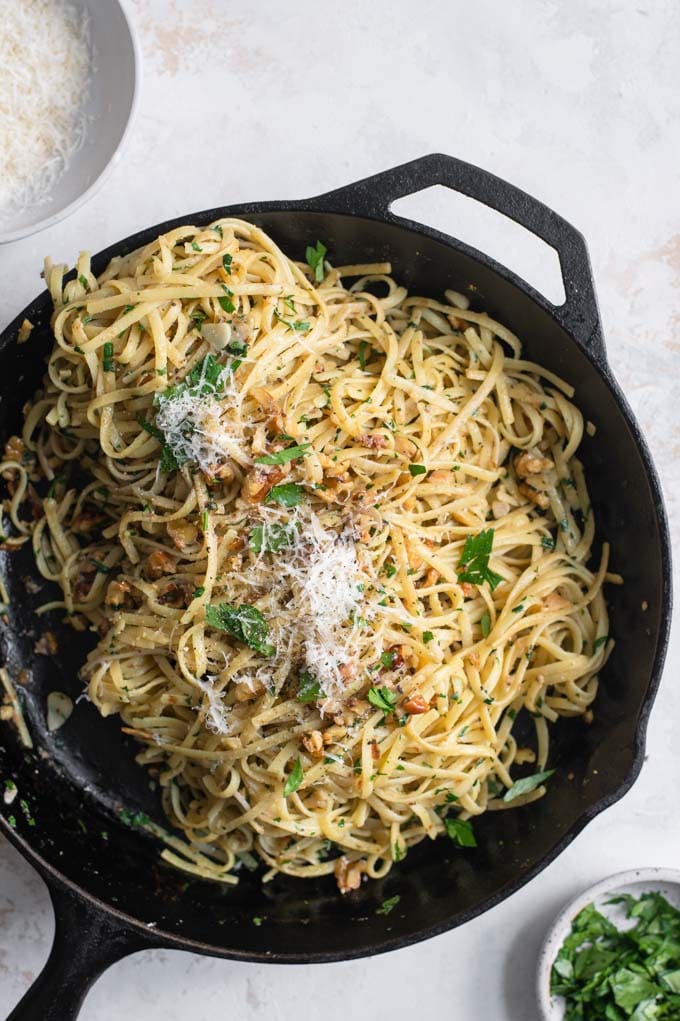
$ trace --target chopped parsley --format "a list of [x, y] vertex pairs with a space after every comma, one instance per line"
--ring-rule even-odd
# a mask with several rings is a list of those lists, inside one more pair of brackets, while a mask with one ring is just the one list
[[259, 610], [255, 607], [248, 604], [242, 604], [237, 606], [222, 603], [217, 605], [210, 605], [206, 607], [206, 622], [211, 627], [225, 631], [254, 650], [268, 657], [272, 656], [275, 651], [275, 647], [266, 641], [269, 631], [269, 625]]
[[232, 272], [232, 256], [228, 253], [223, 255], [222, 262], [223, 267], [225, 271], [230, 276]]
[[305, 703], [309, 703], [316, 702], [321, 694], [320, 685], [314, 674], [311, 671], [305, 670], [299, 674], [299, 684], [297, 697], [300, 702]]
[[113, 343], [109, 341], [103, 345], [103, 371], [108, 372], [114, 371], [114, 362], [113, 358], [114, 352], [114, 348]]
[[595, 641], [593, 645], [593, 653], [597, 652], [600, 647], [608, 642], [610, 637], [609, 635], [605, 635], [598, 637]]
[[205, 586], [199, 586], [192, 592], [192, 600], [201, 597], [205, 592]]
[[480, 620], [480, 626], [483, 638], [487, 638], [490, 632], [491, 626], [491, 621], [489, 612], [485, 611]]
[[282, 450], [274, 454], [264, 455], [255, 459], [255, 464], [268, 465], [282, 465], [291, 461], [307, 456], [311, 447], [311, 443], [305, 443], [300, 445], [296, 445]]
[[429, 631], [424, 631], [422, 635], [423, 641], [426, 645], [427, 644], [432, 641], [434, 637], [433, 632]]
[[[394, 908], [400, 903], [400, 895], [397, 894], [383, 901], [380, 907], [376, 910], [376, 914], [388, 916]], [[393, 859], [398, 862], [399, 858], [396, 857]], [[395, 845], [395, 852], [397, 849], [397, 845]]]
[[322, 282], [324, 278], [324, 258], [327, 253], [327, 248], [322, 242], [317, 240], [315, 246], [306, 246], [305, 257], [307, 263], [314, 272], [314, 278], [316, 282]]
[[473, 831], [471, 822], [457, 818], [446, 818], [444, 821], [447, 833], [450, 839], [459, 846], [464, 847], [477, 847], [477, 843]]
[[546, 770], [548, 771], [539, 772], [515, 781], [512, 785], [506, 792], [503, 799], [504, 802], [509, 803], [513, 801], [517, 798], [534, 790], [554, 774], [555, 770]]
[[396, 659], [396, 652], [393, 650], [387, 650], [381, 654], [380, 658], [380, 662], [382, 666], [389, 669], [392, 668]]
[[265, 498], [265, 503], [276, 503], [289, 508], [298, 506], [303, 501], [305, 493], [303, 487], [294, 483], [288, 483], [276, 486], [271, 489]]
[[298, 755], [292, 770], [288, 776], [283, 791], [284, 797], [286, 797], [298, 790], [302, 783], [304, 775], [300, 758]]
[[576, 916], [552, 966], [550, 989], [552, 994], [565, 998], [565, 1019], [608, 1019], [612, 1021], [669, 1021], [680, 1016], [680, 912], [658, 892], [647, 892], [637, 898], [625, 892], [607, 903], [624, 905], [627, 918], [634, 921], [634, 925], [621, 931], [591, 903]]
[[427, 469], [424, 465], [420, 464], [409, 464], [408, 469], [412, 477], [414, 477], [425, 474], [427, 473]]
[[552, 551], [555, 547], [555, 538], [551, 535], [546, 536], [541, 536], [541, 545], [544, 549]]
[[295, 533], [289, 526], [278, 524], [258, 525], [251, 530], [249, 537], [249, 548], [256, 553], [265, 552], [278, 552], [292, 543]]
[[488, 529], [475, 536], [467, 536], [458, 567], [458, 577], [459, 581], [480, 585], [487, 581], [492, 592], [504, 580], [501, 576], [489, 568], [489, 561], [492, 549], [494, 536], [494, 529]]
[[233, 292], [228, 288], [222, 285], [226, 295], [218, 297], [218, 302], [223, 310], [228, 313], [233, 313], [235, 310], [235, 306], [232, 300], [233, 296]]
[[381, 710], [386, 715], [395, 711], [397, 699], [397, 695], [392, 691], [386, 688], [372, 686], [369, 690], [367, 696], [369, 703], [377, 709]]
[[384, 566], [384, 571], [388, 578], [392, 578], [397, 572], [397, 568], [395, 564], [391, 562], [386, 562]]

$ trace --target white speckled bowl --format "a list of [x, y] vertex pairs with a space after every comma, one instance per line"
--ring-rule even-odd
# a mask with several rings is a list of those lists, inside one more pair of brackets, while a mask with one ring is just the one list
[[137, 40], [122, 0], [70, 0], [85, 10], [89, 17], [94, 55], [91, 87], [84, 110], [90, 118], [84, 143], [55, 185], [47, 200], [22, 210], [0, 213], [0, 244], [14, 241], [52, 226], [79, 208], [103, 183], [120, 156], [120, 151], [131, 125], [139, 94], [140, 58]]
[[539, 1007], [543, 1021], [564, 1021], [564, 1005], [561, 997], [550, 997], [550, 974], [553, 962], [564, 940], [570, 931], [573, 919], [587, 904], [594, 902], [596, 907], [621, 928], [625, 917], [623, 910], [615, 905], [605, 906], [605, 902], [613, 897], [627, 892], [637, 897], [650, 891], [659, 892], [674, 906], [680, 909], [680, 869], [648, 867], [615, 874], [592, 886], [568, 904], [562, 911], [549, 931], [539, 956], [537, 976], [537, 988]]

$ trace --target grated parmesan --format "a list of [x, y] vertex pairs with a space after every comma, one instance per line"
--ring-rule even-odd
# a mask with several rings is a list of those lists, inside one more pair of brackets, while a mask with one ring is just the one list
[[[296, 508], [291, 512], [263, 505], [258, 508], [257, 526], [262, 529], [261, 549], [256, 558], [240, 571], [232, 570], [226, 583], [226, 601], [232, 604], [253, 603], [257, 593], [267, 592], [256, 601], [270, 628], [267, 640], [275, 647], [274, 655], [233, 676], [231, 681], [255, 689], [280, 690], [289, 678], [307, 669], [318, 683], [322, 699], [328, 699], [329, 712], [341, 697], [349, 676], [353, 675], [356, 665], [357, 612], [363, 600], [363, 584], [370, 580], [362, 570], [351, 533], [346, 530], [340, 533], [325, 527], [316, 513], [309, 507]], [[200, 685], [208, 697], [209, 728], [228, 732], [228, 724], [213, 690], [204, 688], [205, 680]], [[267, 534], [280, 535], [284, 528], [291, 541], [275, 554], [267, 552]], [[371, 609], [362, 609], [364, 616], [371, 616]]]
[[234, 407], [237, 397], [237, 392], [230, 367], [225, 367], [219, 378], [220, 391], [210, 395], [202, 392], [205, 380], [201, 379], [196, 386], [184, 386], [180, 384], [170, 396], [160, 396], [157, 401], [156, 425], [162, 431], [166, 442], [179, 464], [190, 462], [197, 464], [202, 471], [209, 474], [216, 465], [232, 459], [247, 466], [251, 462], [246, 450], [243, 424], [229, 419], [229, 411]]
[[53, 187], [84, 140], [88, 119], [82, 110], [82, 101], [88, 89], [91, 70], [89, 23], [82, 10], [60, 0], [19, 0], [3, 5], [0, 25], [0, 210], [21, 209], [47, 200]]

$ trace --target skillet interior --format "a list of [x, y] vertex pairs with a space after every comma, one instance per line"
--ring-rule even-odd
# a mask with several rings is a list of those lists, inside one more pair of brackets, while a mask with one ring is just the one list
[[[586, 355], [542, 305], [508, 279], [463, 250], [401, 226], [345, 215], [272, 209], [245, 215], [269, 232], [288, 254], [302, 258], [305, 245], [322, 237], [336, 263], [390, 259], [396, 277], [411, 289], [437, 297], [448, 287], [471, 287], [472, 306], [485, 309], [520, 335], [528, 355], [573, 383], [579, 408], [598, 426], [595, 439], [585, 438], [582, 449], [600, 534], [612, 543], [614, 568], [626, 575], [625, 588], [608, 587], [612, 631], [618, 642], [603, 675], [594, 724], [562, 720], [552, 731], [551, 765], [558, 769], [546, 798], [524, 809], [488, 815], [477, 822], [478, 850], [461, 852], [444, 840], [419, 846], [385, 878], [341, 899], [331, 879], [305, 882], [281, 876], [262, 889], [257, 878], [245, 872], [238, 887], [224, 889], [186, 876], [159, 861], [156, 842], [120, 823], [114, 810], [122, 806], [164, 822], [146, 773], [134, 763], [135, 743], [121, 736], [115, 719], [103, 721], [92, 706], [81, 701], [69, 721], [55, 734], [45, 732], [45, 695], [56, 688], [77, 697], [81, 690], [77, 674], [85, 655], [86, 638], [51, 618], [49, 625], [60, 638], [56, 657], [34, 656], [32, 633], [40, 629], [33, 608], [46, 600], [46, 591], [28, 594], [24, 578], [36, 576], [30, 551], [2, 555], [2, 571], [11, 600], [11, 625], [0, 632], [0, 656], [14, 676], [22, 665], [33, 672], [24, 693], [29, 725], [37, 746], [34, 756], [21, 751], [8, 725], [1, 730], [0, 781], [13, 777], [28, 808], [0, 806], [41, 858], [97, 899], [175, 939], [189, 939], [227, 956], [284, 961], [344, 958], [388, 949], [445, 930], [485, 910], [539, 871], [591, 817], [626, 790], [640, 768], [644, 729], [663, 653], [669, 595], [663, 512], [630, 417], [614, 392], [604, 359]], [[25, 347], [14, 343], [21, 315], [0, 340], [0, 439], [19, 429], [22, 406], [40, 383], [50, 342], [48, 297], [44, 293], [25, 312], [37, 327]], [[226, 211], [214, 210], [146, 231], [94, 260], [99, 273], [112, 255], [128, 252], [181, 222], [208, 222]], [[399, 893], [401, 901], [388, 917], [375, 914], [382, 901]]]

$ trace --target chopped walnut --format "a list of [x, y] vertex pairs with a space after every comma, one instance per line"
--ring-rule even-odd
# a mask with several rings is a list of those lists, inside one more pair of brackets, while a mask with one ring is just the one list
[[533, 486], [527, 483], [521, 483], [519, 487], [520, 493], [526, 497], [533, 504], [544, 510], [548, 509], [550, 505], [550, 501], [548, 496], [545, 492], [541, 492]]
[[247, 473], [241, 492], [242, 497], [250, 503], [261, 503], [266, 497], [272, 488], [279, 483], [289, 471], [289, 464], [284, 465], [257, 465]]
[[7, 441], [4, 450], [4, 460], [16, 461], [20, 463], [25, 450], [24, 444], [20, 437], [13, 435]]
[[254, 387], [249, 393], [260, 406], [267, 416], [267, 423], [270, 429], [279, 433], [284, 429], [284, 419], [282, 410], [276, 401], [268, 391], [262, 387]]
[[301, 742], [303, 746], [309, 754], [316, 758], [320, 758], [323, 753], [324, 746], [322, 733], [318, 730], [314, 730], [307, 734], [303, 735]]
[[375, 450], [384, 449], [388, 445], [386, 437], [380, 434], [375, 433], [373, 434], [361, 434], [358, 438], [359, 442], [370, 449]]
[[49, 631], [45, 631], [34, 646], [34, 650], [37, 654], [53, 656], [58, 652], [58, 642], [53, 632]]
[[236, 683], [233, 688], [236, 701], [241, 702], [249, 701], [258, 697], [264, 692], [264, 684], [260, 681], [255, 679], [251, 681], [244, 681]]
[[166, 530], [177, 548], [182, 552], [195, 542], [198, 536], [198, 529], [190, 522], [183, 520], [171, 521], [166, 524]]
[[415, 694], [408, 697], [402, 704], [404, 711], [410, 715], [418, 715], [429, 711], [430, 707], [422, 695], [418, 694]]
[[346, 734], [346, 726], [335, 724], [325, 729], [322, 736], [324, 745], [327, 746], [340, 741]]
[[184, 608], [189, 603], [189, 592], [187, 583], [180, 583], [172, 582], [157, 596], [157, 601], [162, 605], [167, 605], [174, 608]]
[[173, 574], [176, 569], [177, 561], [166, 552], [161, 550], [155, 550], [147, 558], [145, 562], [145, 572], [148, 578], [155, 580], [164, 575]]
[[366, 868], [366, 864], [363, 860], [355, 861], [351, 861], [345, 856], [336, 860], [334, 868], [338, 888], [341, 894], [345, 894], [353, 890], [359, 889], [362, 875]]
[[125, 581], [111, 581], [107, 588], [105, 599], [106, 605], [118, 608], [126, 604], [128, 595], [132, 592], [130, 583]]
[[539, 474], [554, 467], [554, 462], [550, 459], [530, 451], [525, 451], [517, 456], [514, 463], [515, 469], [520, 478], [526, 478], [530, 475]]

